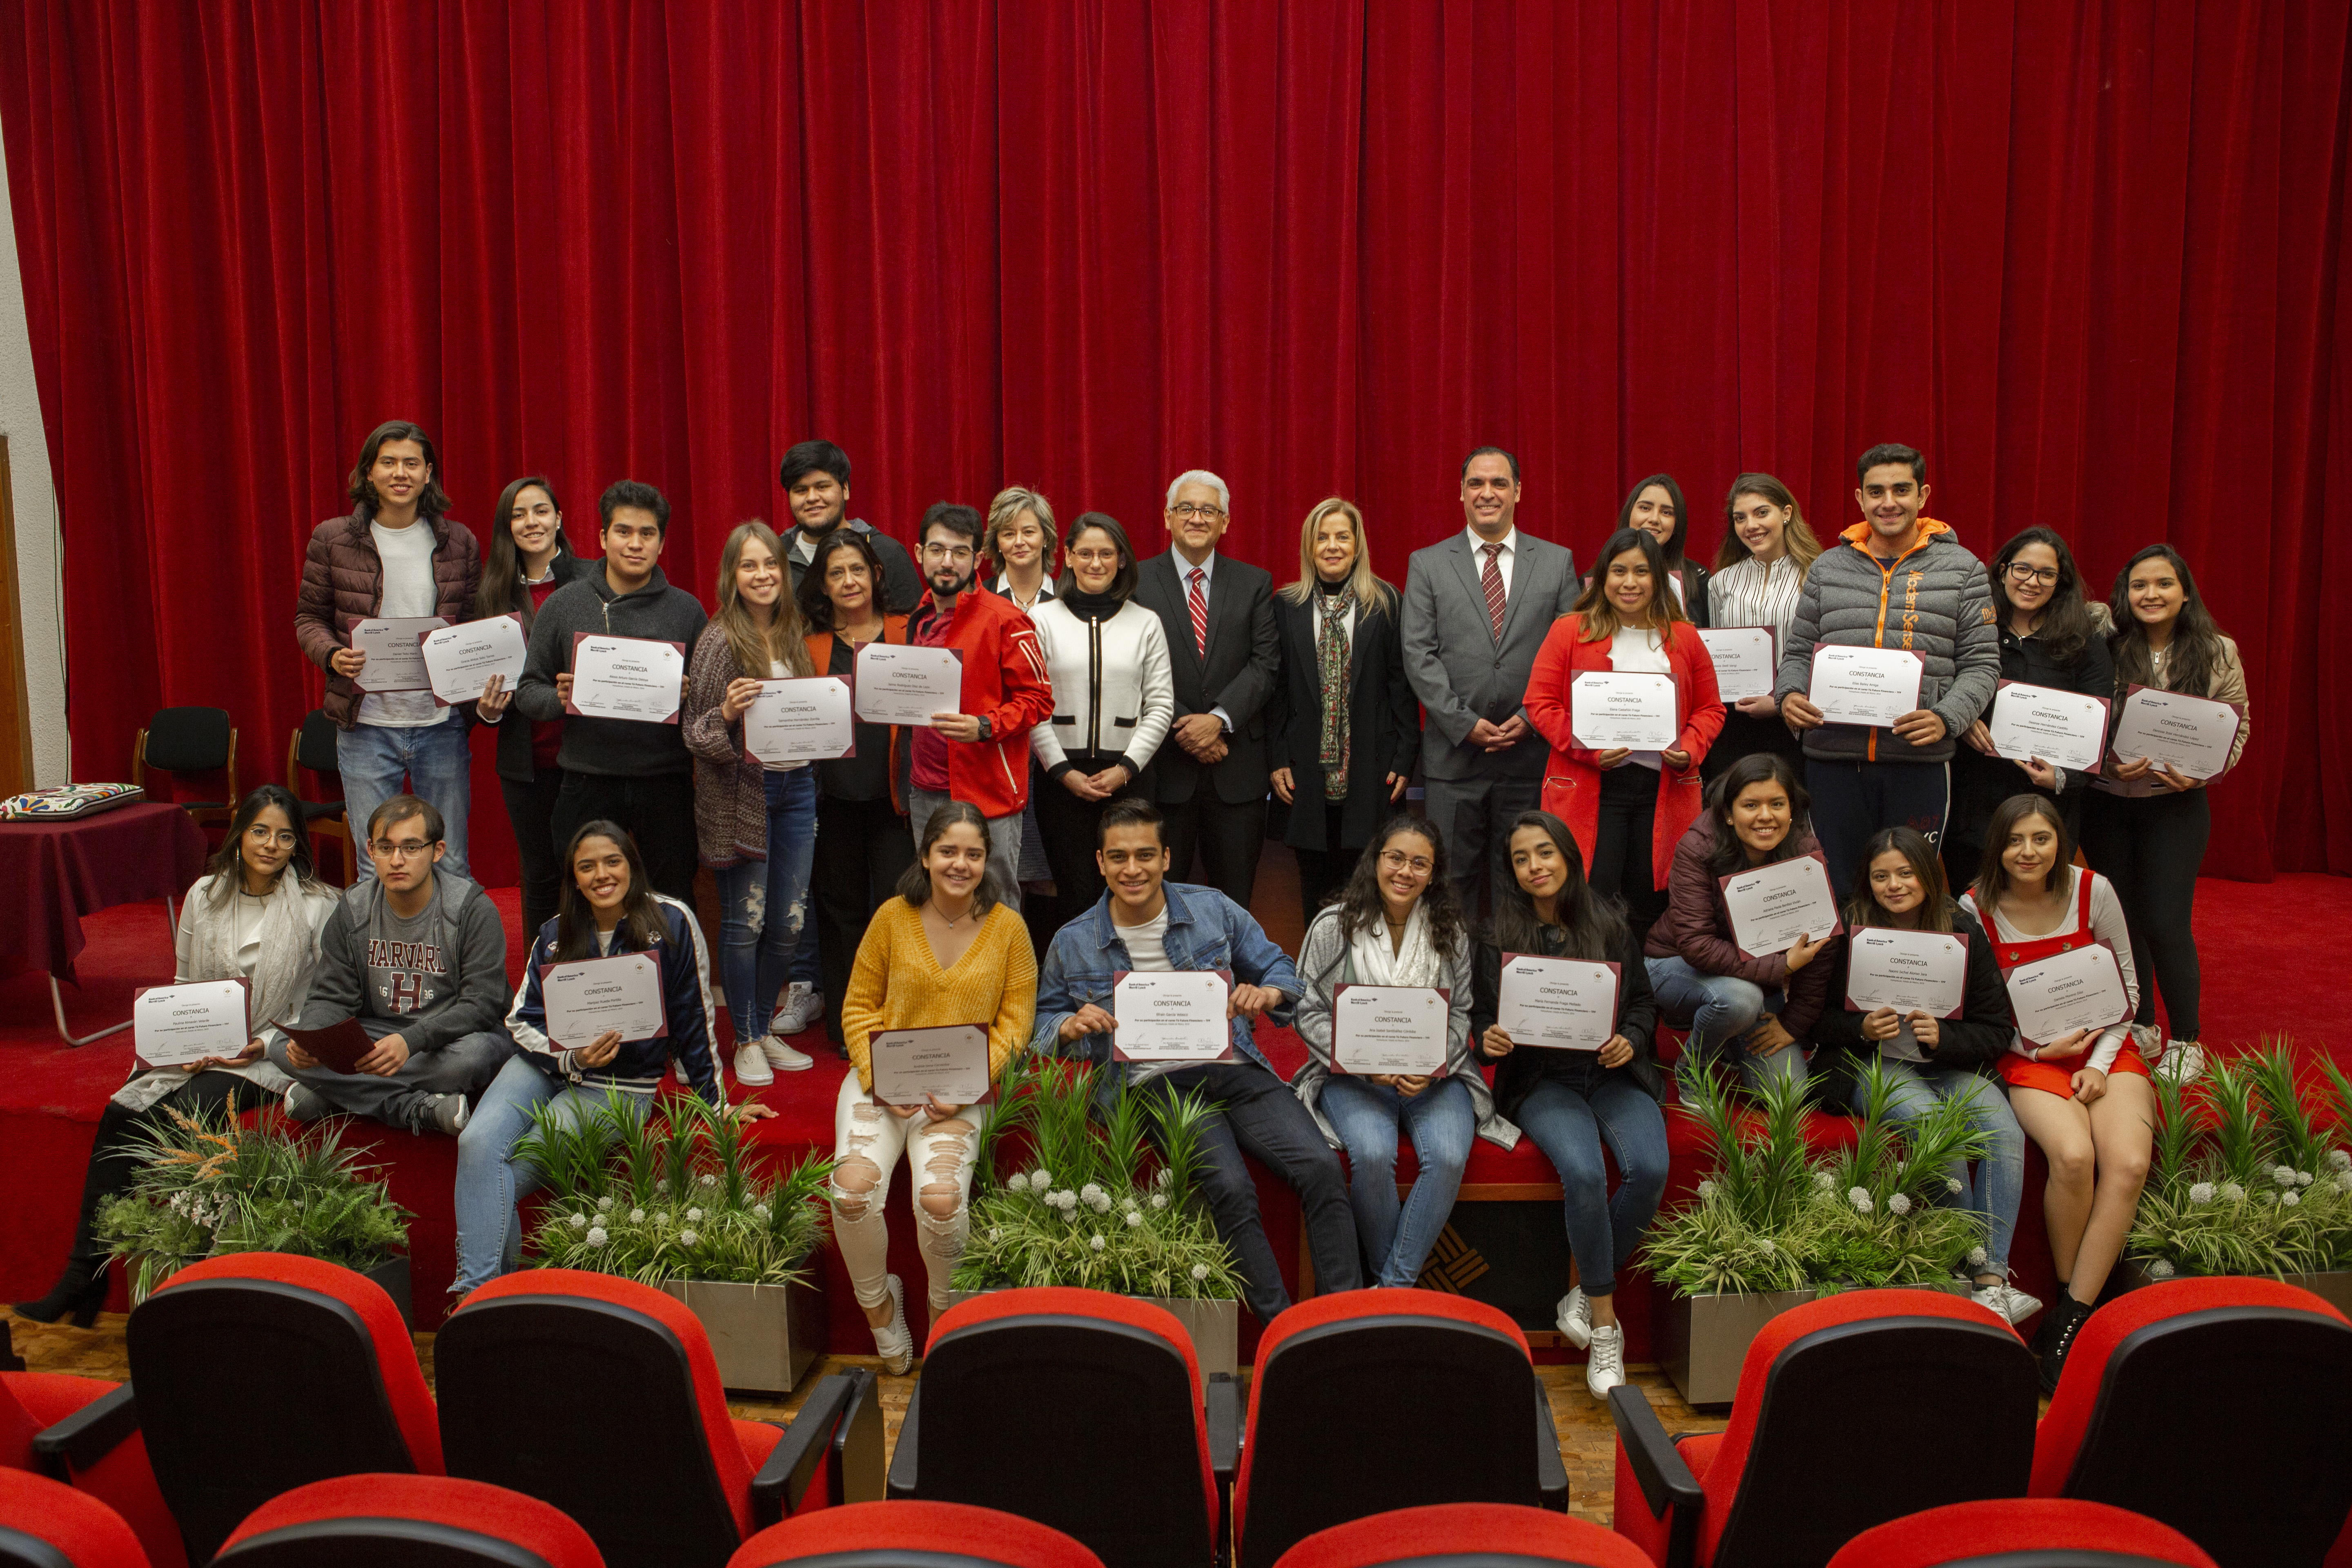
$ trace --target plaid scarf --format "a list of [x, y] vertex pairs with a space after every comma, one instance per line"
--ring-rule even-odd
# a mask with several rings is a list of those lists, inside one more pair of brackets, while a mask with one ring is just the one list
[[1338, 801], [1346, 797], [1351, 742], [1348, 691], [1349, 638], [1348, 620], [1357, 603], [1352, 584], [1335, 595], [1318, 591], [1315, 602], [1320, 607], [1321, 620], [1317, 647], [1318, 664], [1322, 697], [1322, 719], [1318, 752], [1327, 799]]

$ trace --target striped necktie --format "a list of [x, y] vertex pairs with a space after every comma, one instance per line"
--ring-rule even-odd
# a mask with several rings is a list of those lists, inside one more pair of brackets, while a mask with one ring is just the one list
[[1481, 582], [1494, 635], [1498, 642], [1504, 622], [1507, 602], [1505, 587], [1496, 561], [1505, 545], [1497, 542], [1485, 544], [1481, 547], [1486, 557], [1481, 577]]
[[1190, 616], [1199, 655], [1205, 660], [1206, 640], [1208, 621], [1203, 585], [1205, 574], [1202, 568], [1196, 566], [1190, 571], [1188, 602]]

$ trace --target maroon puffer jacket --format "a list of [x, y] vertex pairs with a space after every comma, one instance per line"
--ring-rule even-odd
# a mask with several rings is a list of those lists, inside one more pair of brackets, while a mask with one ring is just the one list
[[[1744, 958], [1731, 938], [1731, 921], [1709, 859], [1717, 843], [1714, 815], [1704, 812], [1676, 843], [1670, 871], [1668, 909], [1653, 924], [1643, 947], [1646, 957], [1678, 956], [1704, 975], [1731, 975], [1786, 995], [1780, 1023], [1798, 1040], [1806, 1040], [1828, 1003], [1832, 971], [1843, 972], [1833, 938], [1831, 946], [1790, 976], [1785, 952], [1757, 959]], [[1783, 858], [1817, 853], [1818, 843], [1809, 826], [1796, 832]]]
[[[329, 661], [337, 649], [349, 647], [352, 625], [376, 616], [382, 599], [383, 566], [370, 531], [371, 508], [360, 502], [352, 514], [320, 522], [308, 542], [294, 626], [302, 655], [328, 671], [322, 707], [339, 728], [352, 729], [362, 694], [352, 680], [329, 668]], [[478, 546], [468, 528], [444, 516], [429, 521], [436, 541], [432, 560], [436, 593], [436, 614], [453, 626], [469, 618], [480, 573]]]

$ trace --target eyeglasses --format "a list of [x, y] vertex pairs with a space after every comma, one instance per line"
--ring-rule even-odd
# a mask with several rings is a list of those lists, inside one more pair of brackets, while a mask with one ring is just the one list
[[266, 845], [289, 848], [299, 843], [299, 836], [290, 830], [270, 828], [265, 825], [256, 824], [247, 829], [246, 837], [257, 847]]
[[370, 845], [371, 851], [380, 858], [397, 861], [409, 859], [429, 853], [434, 845], [424, 841], [407, 841], [373, 840]]
[[2021, 584], [2033, 583], [2047, 586], [2054, 586], [2060, 579], [2060, 571], [2056, 568], [2037, 568], [2021, 562], [2013, 562], [2007, 567], [2007, 574], [2011, 579]]
[[1115, 549], [1071, 551], [1068, 558], [1074, 563], [1083, 563], [1090, 565], [1117, 564], [1119, 560], [1119, 552]]
[[1415, 875], [1427, 876], [1433, 871], [1433, 861], [1426, 857], [1409, 857], [1401, 851], [1386, 850], [1381, 855], [1381, 864], [1389, 870], [1408, 869]]
[[928, 542], [922, 548], [922, 553], [927, 560], [938, 560], [959, 563], [971, 562], [974, 557], [974, 549], [969, 545], [948, 546], [935, 542]]
[[1188, 521], [1196, 520], [1210, 521], [1223, 517], [1225, 513], [1223, 509], [1213, 505], [1194, 503], [1180, 503], [1170, 509], [1171, 515], [1181, 520]]

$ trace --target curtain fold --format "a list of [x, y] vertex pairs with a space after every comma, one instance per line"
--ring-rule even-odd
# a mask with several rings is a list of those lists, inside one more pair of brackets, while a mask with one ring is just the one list
[[[415, 417], [436, 435], [457, 516], [481, 532], [503, 482], [530, 470], [554, 479], [574, 542], [593, 553], [597, 493], [622, 476], [660, 484], [677, 507], [664, 566], [707, 600], [724, 533], [747, 516], [782, 517], [775, 459], [792, 440], [824, 434], [853, 455], [852, 511], [907, 540], [926, 504], [1034, 485], [1062, 514], [1107, 510], [1153, 552], [1168, 479], [1203, 466], [1234, 486], [1233, 553], [1292, 576], [1299, 519], [1333, 492], [1364, 505], [1383, 574], [1458, 525], [1455, 468], [1472, 445], [1510, 447], [1526, 469], [1525, 525], [1591, 556], [1633, 479], [1666, 468], [1685, 483], [1695, 551], [1711, 556], [1731, 475], [1759, 468], [1789, 481], [1824, 537], [1851, 521], [1853, 454], [1884, 438], [1927, 450], [1934, 511], [1984, 553], [2029, 523], [2060, 528], [2101, 595], [2132, 550], [2160, 538], [2179, 546], [2247, 658], [2257, 726], [2246, 765], [2219, 788], [2211, 872], [2352, 871], [2352, 730], [2326, 602], [2352, 558], [2352, 323], [2337, 307], [2352, 133], [2347, 0], [923, 0], [865, 6], [836, 0], [204, 0], [171, 6], [0, 0], [0, 121], [64, 531], [70, 715], [81, 777], [126, 775], [131, 735], [157, 706], [209, 702], [236, 715], [249, 778], [269, 776], [319, 688], [289, 630], [303, 540], [341, 500], [357, 444], [383, 417]], [[513, 875], [487, 747], [478, 747], [475, 862], [493, 882]]]

